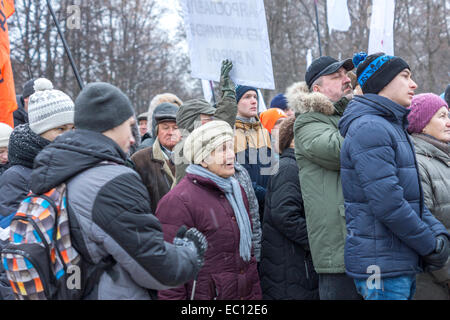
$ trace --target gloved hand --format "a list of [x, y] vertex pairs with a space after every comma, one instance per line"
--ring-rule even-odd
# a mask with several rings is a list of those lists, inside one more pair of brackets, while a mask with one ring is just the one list
[[235, 89], [235, 85], [229, 76], [229, 74], [233, 66], [232, 62], [230, 60], [226, 59], [227, 60], [222, 61], [221, 71], [220, 82], [220, 86], [222, 93], [222, 99], [226, 97], [236, 98]]
[[204, 263], [204, 255], [207, 249], [208, 245], [206, 238], [201, 232], [194, 228], [187, 229], [183, 224], [178, 231], [173, 243], [176, 245], [189, 247], [194, 250], [197, 254], [197, 259], [198, 267], [201, 268]]
[[447, 236], [443, 235], [438, 235], [436, 238], [436, 249], [432, 253], [428, 255], [423, 257], [425, 264], [425, 271], [435, 271], [440, 269], [444, 267], [448, 258], [450, 253], [449, 242]]

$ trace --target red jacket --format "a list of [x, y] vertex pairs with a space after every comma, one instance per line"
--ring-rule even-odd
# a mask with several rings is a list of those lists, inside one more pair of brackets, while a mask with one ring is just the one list
[[[233, 300], [240, 300], [262, 299], [256, 260], [252, 253], [251, 261], [246, 262], [240, 257], [239, 250], [240, 233], [234, 212], [223, 191], [211, 180], [192, 174], [187, 174], [180, 183], [160, 200], [156, 211], [156, 215], [162, 224], [165, 240], [172, 242], [175, 235], [181, 225], [185, 225], [189, 228], [194, 227], [204, 234], [208, 241], [208, 248], [205, 255], [205, 263], [198, 275], [194, 300], [222, 299]], [[160, 299], [171, 300], [190, 300], [193, 280], [181, 287], [160, 291], [158, 294]], [[248, 201], [244, 191], [241, 186], [244, 203], [248, 211]]]

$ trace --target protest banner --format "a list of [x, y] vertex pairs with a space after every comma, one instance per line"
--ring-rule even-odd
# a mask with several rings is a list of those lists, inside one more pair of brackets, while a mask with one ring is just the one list
[[14, 128], [13, 113], [17, 108], [16, 96], [11, 63], [10, 58], [10, 44], [8, 30], [7, 20], [14, 12], [14, 0], [0, 1], [0, 122], [5, 123]]
[[370, 29], [368, 50], [368, 54], [372, 54], [378, 52], [383, 52], [389, 55], [394, 55], [394, 24], [395, 4], [395, 0], [373, 0], [372, 5], [372, 11]]
[[192, 77], [207, 80], [219, 81], [220, 75], [220, 67], [222, 60], [229, 59], [234, 63], [230, 76], [236, 84], [242, 84], [267, 89], [275, 89], [269, 40], [268, 35], [264, 4], [263, 0], [180, 0], [183, 13], [190, 54]]

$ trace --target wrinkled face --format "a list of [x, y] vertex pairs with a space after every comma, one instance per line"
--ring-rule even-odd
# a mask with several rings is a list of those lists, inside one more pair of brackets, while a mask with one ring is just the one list
[[39, 135], [42, 137], [52, 142], [53, 141], [60, 135], [67, 131], [75, 129], [74, 128], [74, 124], [66, 124], [53, 129], [47, 131]]
[[3, 165], [7, 163], [8, 161], [8, 147], [0, 147], [0, 165]]
[[430, 135], [443, 142], [448, 143], [450, 142], [450, 122], [449, 113], [447, 107], [443, 106], [444, 107], [440, 108], [425, 127], [422, 132]]
[[249, 118], [255, 117], [257, 116], [258, 106], [258, 97], [256, 92], [252, 90], [248, 90], [242, 97], [239, 101], [238, 104], [238, 116]]
[[145, 132], [146, 134], [148, 130], [147, 125], [147, 120], [143, 119], [145, 120], [139, 120], [138, 127], [139, 125], [139, 130], [141, 137], [145, 135]]
[[136, 123], [134, 115], [120, 125], [112, 129], [103, 132], [104, 135], [107, 136], [117, 143], [124, 153], [128, 153], [130, 146], [135, 143], [135, 139], [132, 133], [132, 129]]
[[181, 134], [176, 123], [177, 122], [163, 122], [158, 124], [158, 139], [162, 146], [171, 151], [172, 151], [175, 146], [180, 140], [181, 138]]
[[203, 161], [201, 165], [213, 173], [223, 178], [227, 178], [232, 176], [235, 172], [234, 163], [235, 159], [234, 146], [233, 141], [230, 140], [224, 143], [213, 151], [210, 156]]
[[343, 66], [337, 72], [327, 75], [325, 75], [319, 78], [320, 80], [315, 83], [311, 89], [315, 92], [319, 92], [323, 94], [329, 98], [333, 103], [339, 101], [342, 97], [346, 97], [350, 100], [353, 96], [353, 89], [351, 83], [351, 79], [347, 76], [347, 72]]
[[414, 90], [418, 87], [416, 83], [412, 80], [411, 76], [411, 72], [409, 69], [405, 68], [385, 87], [378, 94], [389, 99], [406, 108], [410, 106], [412, 99], [414, 95]]

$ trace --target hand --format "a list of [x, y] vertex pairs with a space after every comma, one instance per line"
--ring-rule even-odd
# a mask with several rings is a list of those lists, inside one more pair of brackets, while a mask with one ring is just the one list
[[229, 74], [232, 69], [233, 65], [231, 61], [227, 59], [223, 61], [222, 62], [220, 81], [220, 86], [222, 93], [222, 99], [226, 96], [230, 97], [235, 98], [235, 86], [233, 82], [229, 76]]
[[208, 245], [206, 238], [201, 232], [194, 228], [187, 229], [184, 225], [180, 227], [174, 240], [174, 245], [189, 246], [194, 247], [197, 253], [197, 260], [199, 268], [203, 267], [204, 261], [204, 255], [207, 249]]
[[449, 242], [448, 238], [444, 235], [438, 235], [436, 238], [436, 249], [432, 253], [428, 255], [423, 257], [426, 265], [425, 267], [426, 271], [435, 271], [440, 269], [444, 267], [446, 263], [450, 253]]

